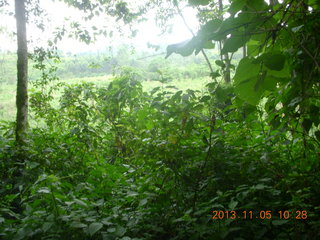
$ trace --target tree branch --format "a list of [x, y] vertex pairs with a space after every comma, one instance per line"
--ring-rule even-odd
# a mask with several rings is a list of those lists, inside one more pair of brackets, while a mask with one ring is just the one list
[[[174, 4], [176, 8], [179, 15], [183, 21], [184, 24], [189, 31], [192, 35], [194, 37], [195, 37], [195, 33], [193, 31], [189, 26], [184, 17], [179, 7], [177, 2], [174, 3], [176, 4]], [[206, 61], [209, 68], [210, 69], [210, 73], [213, 74], [214, 72], [212, 66], [208, 57], [204, 50], [205, 49], [201, 49], [201, 52]]]

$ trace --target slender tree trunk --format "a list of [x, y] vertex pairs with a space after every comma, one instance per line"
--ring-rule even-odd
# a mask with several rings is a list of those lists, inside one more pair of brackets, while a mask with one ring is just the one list
[[19, 145], [23, 144], [25, 141], [25, 137], [26, 131], [28, 127], [28, 69], [28, 51], [27, 47], [26, 24], [26, 15], [25, 0], [15, 0], [15, 13], [16, 17], [17, 37], [18, 48], [17, 53], [18, 60], [17, 61], [17, 87], [16, 104], [17, 108], [16, 125], [16, 140]]
[[243, 58], [247, 56], [247, 50], [246, 43], [243, 47]]
[[[228, 53], [226, 53], [221, 56], [225, 64], [224, 79], [226, 83], [230, 83], [231, 79], [230, 72], [230, 67], [231, 61], [229, 57]], [[220, 17], [223, 21], [223, 4], [222, 0], [219, 0], [219, 9]], [[221, 43], [221, 48], [222, 50], [225, 40], [222, 40]]]

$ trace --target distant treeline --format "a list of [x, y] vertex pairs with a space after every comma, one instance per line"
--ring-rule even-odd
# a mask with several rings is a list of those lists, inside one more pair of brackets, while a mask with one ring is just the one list
[[[179, 80], [209, 76], [209, 69], [202, 55], [192, 56], [185, 58], [174, 54], [165, 60], [165, 54], [156, 54], [151, 51], [138, 51], [132, 52], [131, 48], [127, 46], [123, 46], [113, 53], [107, 52], [92, 52], [77, 54], [65, 53], [61, 53], [61, 61], [57, 66], [57, 75], [60, 79], [77, 78], [91, 77], [109, 75], [115, 73], [122, 67], [129, 67], [135, 69], [136, 72], [141, 75], [141, 80], [145, 80], [150, 81], [164, 79], [170, 81], [170, 79], [177, 79]], [[0, 83], [12, 84], [16, 84], [16, 58], [15, 53], [0, 53]], [[39, 71], [33, 68], [33, 64], [30, 60], [29, 69], [29, 81], [38, 80], [41, 76]], [[211, 61], [215, 69], [214, 61], [220, 58], [216, 50], [210, 50], [207, 53]]]

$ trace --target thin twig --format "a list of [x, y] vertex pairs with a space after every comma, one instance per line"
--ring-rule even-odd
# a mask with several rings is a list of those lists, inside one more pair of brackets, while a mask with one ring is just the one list
[[306, 52], [308, 56], [312, 58], [312, 59], [316, 65], [318, 69], [320, 68], [319, 64], [316, 58], [310, 53], [308, 49], [307, 50], [301, 42], [299, 43], [303, 50]]
[[165, 55], [167, 53], [163, 52], [161, 53], [150, 55], [136, 59], [138, 60], [142, 60], [148, 58], [157, 56], [161, 55]]
[[[178, 5], [178, 3], [175, 3], [175, 7], [177, 8], [177, 11], [179, 15], [183, 21], [184, 24], [189, 31], [192, 35], [194, 37], [195, 37], [195, 33], [193, 31], [189, 26], [184, 17]], [[201, 52], [205, 59], [210, 70], [210, 73], [213, 74], [214, 72], [212, 66], [208, 57], [204, 50], [205, 49], [201, 49]]]

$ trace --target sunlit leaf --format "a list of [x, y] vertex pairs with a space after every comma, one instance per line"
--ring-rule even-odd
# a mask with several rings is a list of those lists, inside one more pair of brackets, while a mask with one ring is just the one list
[[43, 187], [39, 189], [38, 192], [39, 193], [46, 193], [47, 194], [51, 192], [50, 189], [47, 188], [47, 187]]
[[221, 54], [224, 54], [230, 52], [236, 52], [240, 47], [244, 46], [244, 45], [248, 39], [248, 36], [241, 32], [236, 32], [232, 34], [230, 38], [227, 39], [224, 45], [222, 51], [221, 49]]
[[238, 205], [238, 201], [236, 201], [233, 199], [229, 202], [228, 207], [229, 210], [234, 210], [237, 205]]
[[88, 229], [90, 236], [92, 236], [103, 227], [103, 224], [101, 223], [95, 222], [90, 224]]
[[72, 222], [70, 226], [74, 228], [83, 228], [87, 227], [87, 225], [79, 222]]
[[172, 53], [176, 53], [181, 55], [185, 57], [191, 55], [195, 49], [195, 38], [190, 39], [192, 40], [187, 40], [176, 44], [168, 45], [167, 48], [167, 54], [165, 58], [168, 58]]
[[111, 233], [114, 233], [116, 230], [116, 228], [112, 227], [113, 228], [108, 228], [107, 231]]
[[146, 198], [144, 199], [143, 199], [139, 202], [139, 206], [144, 206], [148, 201], [148, 199]]
[[264, 91], [260, 88], [257, 89], [256, 85], [259, 78], [260, 69], [260, 65], [258, 64], [254, 64], [250, 58], [244, 58], [239, 62], [234, 79], [235, 93], [242, 99], [253, 105], [257, 104], [263, 92]]
[[264, 0], [250, 0], [248, 1], [247, 2], [247, 7], [248, 7], [250, 11], [258, 11], [256, 12], [260, 11], [265, 10], [268, 6]]
[[118, 226], [115, 232], [115, 235], [119, 237], [121, 237], [125, 234], [126, 230], [124, 227], [120, 226]]
[[228, 12], [232, 15], [234, 15], [239, 11], [245, 6], [247, 1], [245, 0], [236, 0], [232, 1], [232, 2], [228, 10]]
[[302, 27], [303, 29], [304, 25], [300, 25], [296, 27], [294, 27], [290, 30], [293, 30], [291, 31], [295, 33], [298, 32]]
[[83, 201], [78, 199], [74, 199], [74, 202], [77, 203], [77, 204], [82, 206], [87, 207], [87, 204]]
[[215, 44], [211, 41], [207, 41], [203, 46], [204, 49], [214, 49], [215, 48]]
[[219, 66], [223, 68], [227, 67], [226, 66], [224, 62], [220, 60], [216, 60], [215, 63]]
[[283, 220], [285, 219], [281, 220], [274, 220], [272, 221], [272, 225], [277, 226], [279, 226], [287, 223], [288, 222], [290, 221], [288, 220]]

